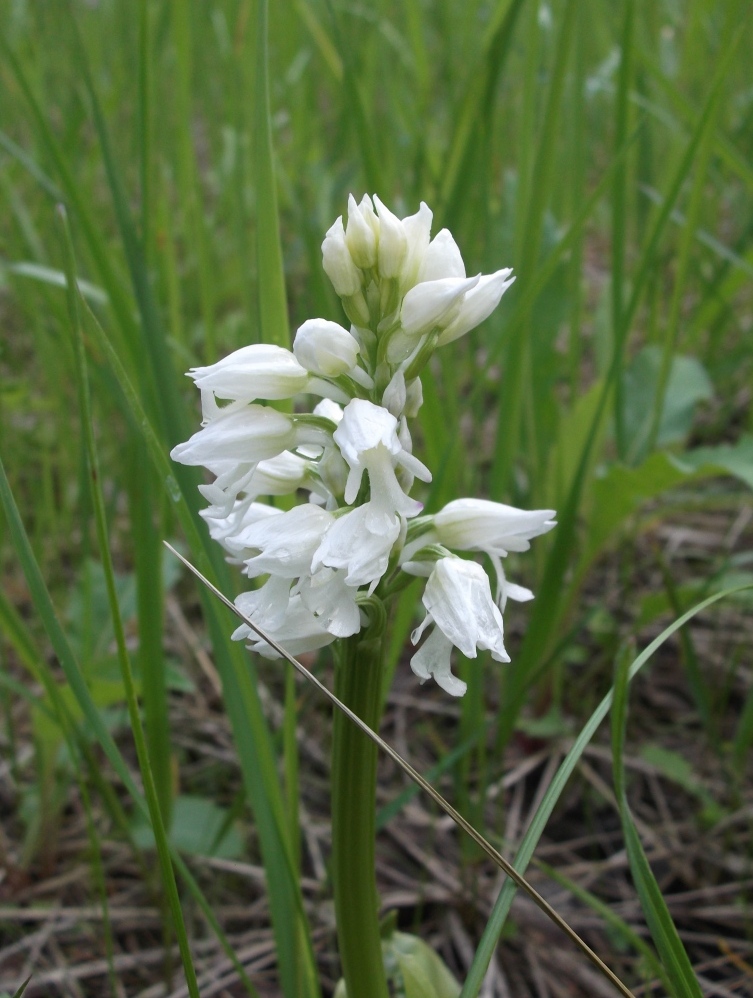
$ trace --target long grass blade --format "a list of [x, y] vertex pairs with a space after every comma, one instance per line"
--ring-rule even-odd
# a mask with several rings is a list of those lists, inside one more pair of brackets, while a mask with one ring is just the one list
[[[568, 0], [564, 8], [541, 135], [532, 172], [526, 206], [520, 257], [520, 280], [526, 283], [534, 276], [540, 253], [544, 213], [548, 205], [555, 172], [554, 147], [561, 105], [565, 90], [564, 81], [572, 44], [576, 6], [574, 0]], [[504, 383], [500, 394], [494, 463], [492, 475], [495, 498], [506, 494], [515, 461], [519, 451], [524, 402], [535, 398], [535, 386], [530, 383], [533, 373], [531, 358], [531, 329], [530, 316], [520, 335], [508, 336]], [[531, 409], [531, 431], [528, 440], [533, 457], [534, 471], [540, 471], [538, 447], [539, 437], [535, 410]]]
[[273, 154], [269, 84], [268, 0], [257, 0], [254, 106], [254, 121], [257, 255], [259, 315], [261, 342], [279, 345], [286, 348], [290, 346], [285, 282], [280, 235], [277, 194]]
[[75, 20], [72, 20], [73, 37], [85, 87], [90, 101], [95, 126], [99, 140], [118, 225], [141, 318], [140, 331], [143, 356], [149, 358], [149, 363], [140, 367], [152, 389], [150, 394], [159, 418], [165, 440], [173, 445], [185, 437], [184, 405], [177, 391], [177, 381], [170, 356], [164, 329], [154, 296], [143, 249], [137, 234], [128, 202], [112, 148], [103, 112], [91, 77], [88, 56], [79, 35]]
[[612, 748], [615, 789], [631, 872], [651, 934], [670, 982], [673, 998], [703, 998], [703, 993], [673, 922], [660, 888], [653, 874], [634, 823], [627, 798], [624, 759], [624, 751], [627, 717], [629, 660], [624, 654], [618, 662], [615, 681], [612, 721]]
[[[518, 871], [525, 872], [547, 823], [568, 781], [572, 775], [585, 749], [608, 714], [613, 702], [614, 690], [610, 690], [590, 717], [563, 761], [533, 818], [515, 856], [514, 865]], [[477, 998], [490, 962], [505, 924], [516, 890], [516, 884], [509, 882], [504, 884], [495, 904], [461, 994], [461, 998]], [[659, 648], [677, 631], [696, 615], [717, 602], [738, 592], [753, 588], [751, 584], [729, 588], [713, 595], [695, 605], [670, 625], [642, 651], [629, 667], [628, 682], [632, 681]]]
[[[298, 998], [306, 986], [315, 995], [318, 984], [314, 976], [312, 949], [300, 889], [286, 828], [285, 810], [277, 777], [271, 736], [259, 698], [252, 670], [239, 647], [230, 640], [218, 616], [216, 604], [206, 596], [204, 604], [217, 667], [222, 679], [224, 695], [249, 802], [255, 817], [269, 884], [270, 907], [277, 940], [280, 971], [288, 995]], [[141, 401], [118, 356], [93, 314], [87, 311], [88, 331], [112, 370], [129, 415], [142, 434], [158, 480], [166, 491], [189, 545], [209, 573], [217, 572], [220, 579], [228, 578], [227, 567], [207, 533], [199, 530], [183, 489], [186, 480], [177, 481], [173, 467]], [[302, 945], [307, 955], [300, 957]]]
[[88, 462], [92, 505], [94, 510], [97, 538], [102, 562], [121, 676], [123, 682], [130, 721], [157, 851], [163, 886], [166, 892], [171, 914], [173, 930], [176, 934], [189, 993], [194, 998], [199, 998], [198, 985], [169, 849], [166, 827], [170, 812], [164, 813], [160, 800], [140, 715], [138, 701], [117, 594], [97, 451], [95, 443], [83, 334], [80, 317], [72, 243], [65, 213], [60, 208], [65, 238], [64, 243], [71, 331], [74, 343], [80, 412]]
[[[87, 726], [130, 795], [140, 814], [149, 821], [149, 808], [91, 696], [85, 679], [59, 620], [45, 583], [13, 496], [3, 463], [0, 457], [0, 504], [4, 513], [10, 537], [22, 568], [35, 608], [42, 621], [66, 680], [85, 719]], [[190, 871], [178, 853], [170, 847], [173, 863], [235, 967], [249, 994], [256, 998], [257, 993], [237, 958], [211, 907]], [[50, 680], [45, 687], [54, 704], [57, 691], [55, 683]], [[56, 709], [56, 717], [66, 717], [65, 711]]]
[[[611, 277], [612, 335], [616, 343], [620, 331], [623, 306], [623, 296], [626, 237], [626, 220], [627, 170], [624, 160], [615, 172], [612, 201], [612, 225], [611, 240], [612, 244]], [[635, 0], [625, 0], [620, 50], [620, 62], [615, 111], [615, 145], [618, 150], [624, 142], [628, 131], [629, 95], [632, 82], [635, 9]], [[619, 453], [623, 452], [623, 408], [620, 378], [615, 381], [615, 429]]]

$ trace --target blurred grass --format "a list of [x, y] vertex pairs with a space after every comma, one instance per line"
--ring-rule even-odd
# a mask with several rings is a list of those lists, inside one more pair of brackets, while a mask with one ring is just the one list
[[[181, 373], [251, 341], [289, 343], [289, 330], [312, 315], [343, 319], [320, 269], [319, 244], [350, 193], [374, 192], [401, 214], [426, 201], [457, 238], [469, 273], [514, 266], [518, 281], [483, 327], [434, 358], [418, 442], [436, 476], [426, 498], [432, 509], [461, 494], [558, 509], [559, 527], [514, 565], [515, 580], [530, 584], [538, 598], [525, 612], [527, 637], [509, 642], [514, 664], [475, 686], [463, 705], [456, 779], [462, 810], [479, 819], [486, 782], [498, 778], [501, 759], [471, 736], [488, 725], [491, 692], [501, 684], [496, 747], [507, 745], [532, 687], [540, 713], [552, 699], [567, 710], [566, 663], [580, 632], [579, 595], [602, 555], [633, 530], [642, 499], [658, 500], [681, 481], [654, 451], [727, 443], [741, 449], [702, 466], [753, 481], [743, 435], [753, 429], [749, 409], [753, 211], [753, 102], [747, 57], [753, 33], [747, 0], [601, 4], [595, 0], [343, 3], [301, 0], [292, 5], [233, 0], [193, 4], [16, 0], [5, 9], [0, 64], [0, 320], [0, 452], [44, 580], [56, 604], [96, 555], [85, 441], [76, 412], [76, 355], [68, 330], [63, 259], [53, 215], [56, 202], [68, 209], [84, 295], [83, 330], [105, 516], [114, 560], [135, 571], [140, 675], [147, 743], [163, 817], [168, 823], [181, 763], [171, 741], [166, 688], [159, 539], [183, 531], [194, 561], [229, 594], [239, 587], [197, 521], [197, 477], [165, 458], [170, 446], [198, 426], [197, 401]], [[288, 682], [283, 744], [285, 781], [278, 780], [276, 743], [259, 704], [253, 667], [227, 637], [228, 623], [205, 603], [208, 626], [269, 881], [284, 990], [287, 996], [319, 993], [299, 885], [294, 686]], [[714, 388], [712, 404], [687, 408], [671, 441], [661, 434], [669, 414], [679, 412], [673, 363], [685, 353], [698, 359]], [[51, 672], [11, 600], [1, 597], [4, 645], [48, 689]], [[657, 346], [661, 358], [652, 392], [637, 398], [631, 363], [644, 345]], [[598, 478], [612, 471], [636, 499], [605, 516]], [[397, 669], [413, 615], [411, 587], [398, 608], [389, 664]], [[734, 746], [738, 772], [753, 738], [753, 700], [747, 699]], [[685, 646], [694, 691], [704, 688], [692, 647]], [[16, 573], [5, 525], [1, 552], [4, 571]], [[630, 413], [642, 405], [644, 428], [631, 437]], [[702, 699], [705, 729], [714, 732], [713, 704]], [[49, 691], [46, 706], [57, 718], [62, 708]]]

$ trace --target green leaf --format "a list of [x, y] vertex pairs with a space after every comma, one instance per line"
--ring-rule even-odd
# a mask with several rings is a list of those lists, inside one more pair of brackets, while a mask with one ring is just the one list
[[[171, 845], [182, 853], [226, 859], [237, 859], [243, 854], [243, 842], [239, 831], [235, 825], [229, 823], [228, 810], [203, 797], [182, 794], [174, 801], [172, 821], [168, 835]], [[154, 834], [150, 824], [138, 813], [132, 826], [134, 840], [142, 849], [155, 849]]]
[[592, 506], [588, 518], [588, 534], [584, 558], [589, 562], [615, 534], [622, 524], [646, 502], [673, 488], [699, 480], [726, 474], [736, 477], [753, 489], [753, 436], [743, 436], [736, 444], [699, 448], [676, 456], [663, 452], [654, 453], [635, 469], [616, 464], [592, 485]]
[[651, 935], [668, 976], [674, 998], [702, 998], [702, 992], [687, 954], [678, 934], [659, 886], [653, 874], [632, 818], [626, 794], [624, 762], [624, 751], [630, 666], [628, 657], [624, 656], [618, 668], [615, 682], [612, 724], [612, 743], [615, 791], [620, 812], [631, 873]]
[[[147, 804], [130, 772], [126, 763], [94, 703], [78, 663], [62, 628], [34, 554], [12, 493], [3, 464], [0, 457], [0, 505], [3, 509], [9, 534], [26, 578], [36, 611], [40, 616], [72, 692], [88, 723], [96, 734], [99, 744], [140, 811], [146, 817], [149, 813]], [[212, 910], [190, 871], [177, 853], [173, 852], [173, 860], [183, 879], [243, 980], [251, 996], [257, 994], [227, 939]], [[45, 686], [51, 699], [60, 699], [58, 687], [47, 674]], [[62, 700], [59, 709], [64, 710]]]
[[385, 943], [386, 950], [397, 962], [406, 998], [456, 998], [460, 993], [460, 986], [454, 977], [436, 952], [419, 937], [401, 932], [394, 932]]
[[[622, 376], [623, 428], [626, 452], [634, 464], [646, 456], [649, 444], [649, 434], [659, 387], [662, 356], [661, 348], [649, 346], [641, 350]], [[684, 441], [692, 428], [698, 402], [710, 400], [713, 396], [713, 385], [703, 365], [695, 358], [677, 355], [672, 358], [655, 444], [661, 446]]]
[[753, 436], [745, 434], [734, 444], [724, 444], [698, 448], [684, 453], [675, 459], [678, 466], [702, 475], [723, 474], [725, 473], [736, 477], [753, 489]]
[[[386, 972], [396, 998], [457, 998], [460, 994], [460, 985], [435, 951], [418, 936], [393, 930], [382, 942], [382, 953]], [[345, 982], [342, 978], [335, 989], [334, 998], [349, 998]]]
[[19, 989], [14, 993], [13, 998], [21, 998], [25, 991], [32, 978], [31, 974], [23, 983]]

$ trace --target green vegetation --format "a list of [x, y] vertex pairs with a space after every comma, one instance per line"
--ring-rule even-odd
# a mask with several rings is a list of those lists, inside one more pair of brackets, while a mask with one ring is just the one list
[[[327, 759], [333, 722], [326, 703], [283, 665], [255, 660], [231, 638], [232, 617], [162, 549], [170, 539], [231, 599], [243, 586], [199, 518], [198, 473], [169, 461], [169, 449], [199, 426], [197, 397], [182, 372], [254, 341], [289, 345], [290, 331], [311, 315], [345, 321], [320, 265], [321, 239], [352, 193], [375, 192], [401, 216], [427, 202], [458, 242], [470, 274], [514, 266], [518, 280], [485, 325], [433, 357], [415, 448], [435, 473], [422, 498], [430, 511], [463, 494], [558, 512], [558, 527], [511, 569], [537, 599], [505, 613], [511, 666], [478, 660], [460, 666], [470, 691], [459, 704], [415, 682], [403, 653], [418, 611], [415, 586], [404, 590], [390, 626], [384, 734], [551, 901], [630, 987], [682, 997], [750, 986], [753, 940], [750, 930], [753, 678], [750, 664], [753, 490], [753, 89], [750, 74], [753, 5], [747, 0], [619, 0], [411, 0], [374, 3], [140, 0], [5, 0], [0, 48], [0, 808], [0, 995], [47, 994], [242, 994], [310, 998], [333, 993], [339, 976], [330, 902]], [[540, 927], [478, 850], [449, 831], [441, 814], [387, 763], [379, 769], [377, 857], [386, 910], [443, 956], [468, 998], [481, 994], [544, 994], [596, 993], [581, 956]], [[423, 995], [421, 972], [454, 986], [423, 942], [385, 928], [385, 950], [407, 998]], [[562, 890], [533, 866], [537, 845]], [[311, 666], [332, 687], [328, 652]]]

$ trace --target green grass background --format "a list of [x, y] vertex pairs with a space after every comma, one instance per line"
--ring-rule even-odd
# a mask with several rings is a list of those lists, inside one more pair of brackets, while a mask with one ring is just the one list
[[[198, 426], [198, 399], [182, 372], [253, 341], [290, 344], [290, 331], [308, 317], [343, 318], [319, 262], [322, 237], [352, 193], [375, 192], [399, 214], [411, 214], [424, 199], [459, 242], [469, 274], [513, 265], [518, 281], [483, 327], [439, 353], [425, 381], [418, 450], [435, 475], [425, 499], [431, 510], [462, 494], [558, 510], [559, 528], [512, 568], [536, 593], [510, 667], [476, 681], [461, 706], [456, 789], [463, 813], [481, 819], [466, 787], [471, 766], [493, 780], [526, 701], [550, 704], [550, 718], [574, 711], [579, 729], [587, 720], [567, 698], [568, 670], [586, 623], [579, 597], [620, 545], [623, 553], [647, 523], [678, 509], [678, 488], [687, 503], [729, 509], [753, 487], [750, 393], [753, 250], [753, 88], [750, 75], [751, 3], [734, 0], [550, 0], [459, 0], [235, 2], [3, 0], [0, 69], [0, 450], [3, 468], [2, 570], [10, 582], [0, 597], [3, 699], [29, 698], [39, 762], [25, 848], [31, 864], [60, 821], [60, 745], [68, 744], [68, 779], [106, 803], [114, 834], [130, 837], [136, 854], [148, 847], [97, 770], [91, 739], [105, 750], [154, 830], [166, 903], [172, 912], [192, 993], [198, 994], [179, 905], [189, 891], [213, 915], [180, 855], [186, 802], [177, 798], [167, 696], [186, 679], [164, 653], [164, 600], [177, 572], [161, 555], [161, 538], [181, 538], [192, 559], [230, 595], [241, 585], [206, 538], [194, 471], [170, 464], [166, 453]], [[267, 873], [283, 993], [290, 998], [320, 993], [301, 893], [294, 685], [286, 678], [284, 738], [276, 740], [261, 710], [253, 662], [230, 640], [226, 613], [202, 595], [207, 627], [243, 773], [243, 810], [252, 812]], [[662, 911], [650, 925], [672, 994], [697, 993]], [[710, 744], [721, 754], [714, 698], [691, 646], [683, 645], [688, 683]], [[725, 583], [710, 571], [695, 588], [679, 593], [669, 577], [648, 616], [681, 611]], [[136, 739], [144, 790], [137, 789], [112, 734], [116, 709], [126, 704]], [[742, 779], [753, 736], [753, 699], [749, 699], [727, 752]], [[626, 805], [621, 811], [635, 877], [655, 912], [653, 886]], [[416, 605], [411, 587], [394, 615], [390, 663], [397, 668]], [[614, 741], [618, 787], [624, 714], [624, 669]], [[488, 944], [464, 988], [464, 998], [478, 993]], [[602, 683], [618, 657], [616, 645], [593, 668]], [[473, 736], [488, 720], [494, 763]], [[750, 562], [717, 564], [746, 584]], [[497, 942], [504, 913], [484, 938]], [[490, 715], [488, 693], [505, 708]]]

